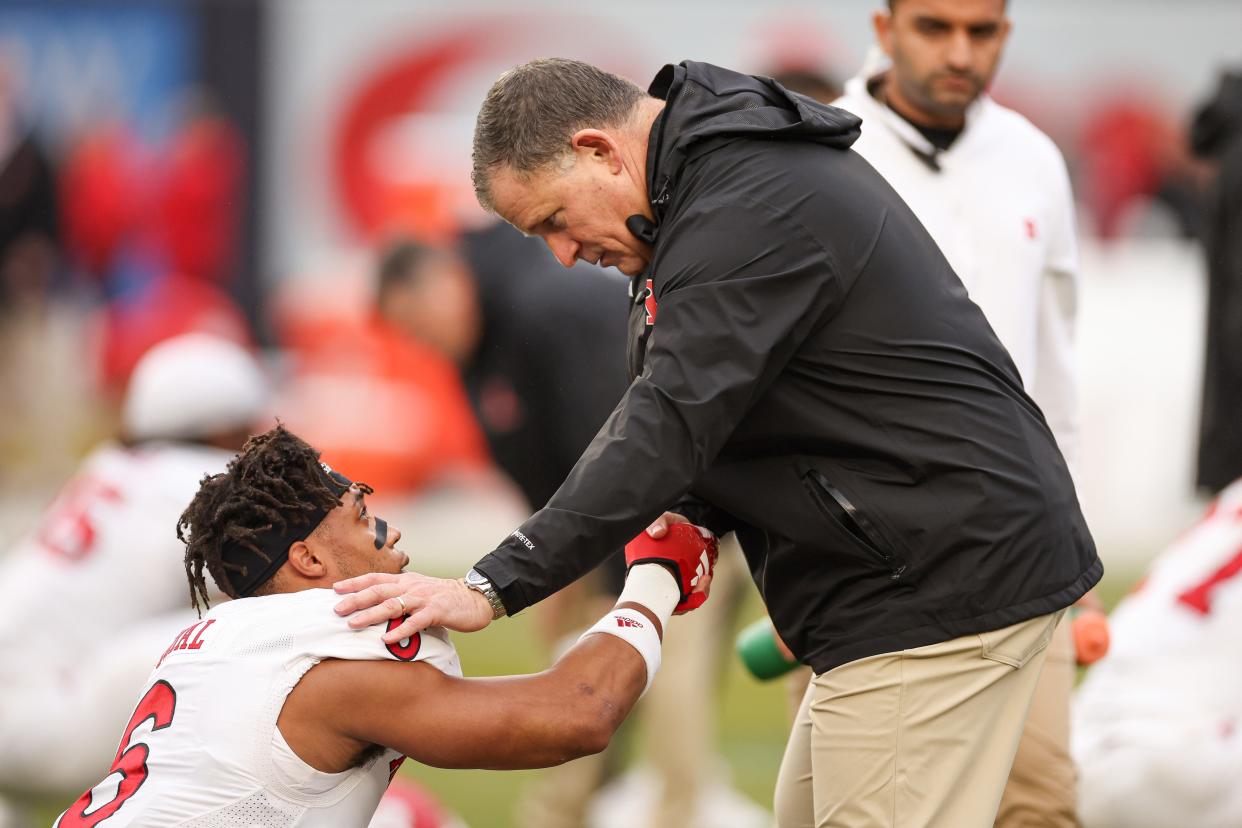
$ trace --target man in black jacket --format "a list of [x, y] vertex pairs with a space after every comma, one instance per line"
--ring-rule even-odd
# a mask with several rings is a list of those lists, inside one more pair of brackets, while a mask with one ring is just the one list
[[502, 76], [489, 93], [475, 127], [474, 174], [479, 201], [528, 234], [542, 236], [564, 265], [579, 259], [615, 266], [634, 279], [630, 350], [632, 385], [554, 498], [458, 582], [403, 576], [372, 576], [343, 584], [342, 614], [369, 606], [352, 620], [359, 625], [414, 610], [392, 637], [435, 622], [468, 631], [534, 603], [577, 577], [662, 514], [737, 534], [777, 629], [794, 653], [816, 671], [812, 709], [815, 812], [817, 825], [991, 825], [1049, 638], [1061, 613], [1103, 574], [1063, 459], [1040, 411], [1025, 393], [1013, 363], [926, 231], [884, 180], [849, 147], [860, 131], [857, 117], [788, 92], [771, 81], [693, 62], [663, 68], [646, 94], [620, 78], [571, 60], [529, 63]]

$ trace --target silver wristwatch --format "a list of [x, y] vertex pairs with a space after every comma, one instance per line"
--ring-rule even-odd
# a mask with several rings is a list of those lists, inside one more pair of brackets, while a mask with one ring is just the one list
[[492, 610], [492, 620], [497, 619], [506, 615], [506, 610], [499, 594], [489, 579], [473, 567], [464, 577], [464, 582], [467, 588], [477, 591], [485, 597]]

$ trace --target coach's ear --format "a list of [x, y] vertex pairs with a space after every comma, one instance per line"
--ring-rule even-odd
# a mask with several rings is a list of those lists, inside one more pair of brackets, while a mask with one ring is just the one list
[[590, 158], [606, 165], [609, 172], [615, 175], [623, 169], [624, 163], [621, 149], [615, 138], [606, 131], [595, 129], [586, 128], [578, 131], [571, 138], [571, 147], [582, 157]]
[[324, 577], [327, 572], [327, 567], [315, 554], [305, 541], [296, 541], [290, 545], [287, 563], [297, 575], [313, 580]]

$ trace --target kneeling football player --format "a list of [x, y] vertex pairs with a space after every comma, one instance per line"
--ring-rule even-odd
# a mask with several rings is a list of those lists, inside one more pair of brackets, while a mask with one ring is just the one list
[[371, 572], [399, 572], [409, 560], [396, 546], [401, 533], [367, 510], [367, 485], [353, 482], [319, 462], [318, 452], [280, 426], [250, 440], [224, 473], [207, 477], [179, 523], [193, 603], [206, 602], [204, 567], [230, 600], [212, 609], [173, 640], [146, 683], [107, 777], [59, 817], [57, 828], [187, 825], [365, 826], [404, 757], [439, 767], [504, 769], [549, 766], [601, 750], [650, 682], [659, 664], [662, 629], [676, 609], [699, 603], [715, 553], [714, 540], [685, 525], [658, 541], [642, 535], [627, 547], [630, 573], [617, 605], [549, 670], [531, 676], [463, 679], [455, 650], [442, 628], [431, 628], [395, 643], [384, 643], [384, 626], [355, 630], [332, 610], [339, 598], [330, 588], [334, 581]]

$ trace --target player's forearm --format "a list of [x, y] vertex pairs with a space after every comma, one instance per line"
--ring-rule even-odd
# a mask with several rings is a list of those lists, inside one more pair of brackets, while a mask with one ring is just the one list
[[609, 636], [596, 635], [578, 644], [550, 669], [536, 675], [458, 680], [453, 693], [452, 717], [458, 726], [441, 734], [424, 732], [408, 744], [389, 744], [424, 764], [443, 768], [505, 770], [551, 767], [602, 750], [646, 686], [646, 663], [636, 651], [623, 642]]
[[[336, 718], [341, 734], [362, 744], [383, 744], [427, 765], [449, 768], [517, 769], [550, 766], [602, 750], [655, 675], [659, 663], [662, 630], [682, 597], [683, 580], [687, 591], [697, 586], [686, 573], [703, 560], [710, 576], [711, 545], [695, 530], [640, 545], [628, 558], [632, 565], [618, 605], [585, 634], [551, 669], [533, 676], [469, 679], [450, 676], [423, 665], [406, 666], [387, 662], [345, 662], [337, 671], [329, 661], [312, 668], [301, 683], [302, 695], [321, 704], [308, 719]], [[309, 695], [304, 689], [318, 681], [322, 685]]]
[[568, 653], [547, 673], [551, 691], [547, 696], [552, 703], [549, 715], [552, 726], [534, 736], [543, 738], [545, 764], [557, 764], [604, 750], [647, 686], [647, 665], [633, 648], [611, 636], [596, 635], [589, 637]]
[[602, 751], [652, 679], [659, 663], [659, 649], [663, 630], [679, 598], [678, 583], [661, 564], [635, 565], [616, 607], [598, 623], [548, 671], [528, 679], [515, 679], [504, 693], [511, 718], [502, 741], [489, 756], [489, 768], [544, 767]]

